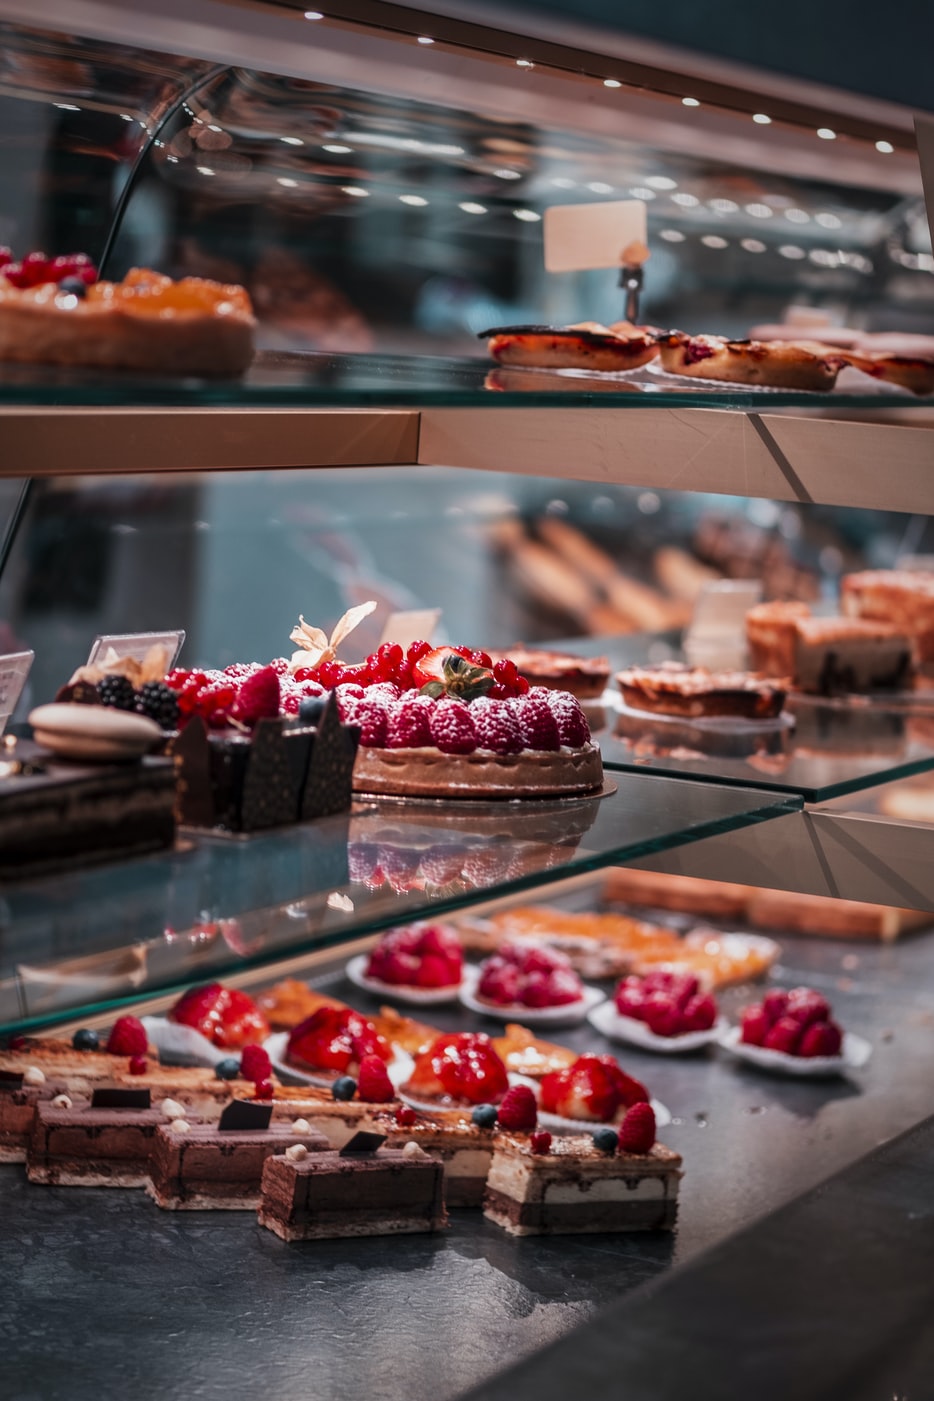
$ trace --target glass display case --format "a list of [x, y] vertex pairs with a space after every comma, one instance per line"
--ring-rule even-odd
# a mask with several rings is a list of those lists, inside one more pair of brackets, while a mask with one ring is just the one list
[[[503, 369], [489, 359], [482, 334], [491, 325], [615, 320], [623, 310], [617, 272], [545, 273], [541, 224], [549, 206], [633, 199], [645, 204], [650, 252], [640, 313], [652, 325], [745, 338], [764, 325], [924, 336], [934, 329], [934, 260], [909, 112], [892, 106], [741, 84], [561, 44], [530, 23], [524, 32], [362, 0], [331, 17], [290, 4], [164, 3], [156, 14], [110, 3], [62, 5], [53, 31], [15, 0], [0, 0], [0, 240], [17, 250], [82, 248], [114, 279], [136, 266], [244, 284], [257, 312], [257, 356], [242, 378], [182, 377], [0, 363], [0, 651], [37, 653], [12, 728], [69, 680], [98, 634], [184, 628], [186, 666], [215, 667], [282, 656], [299, 613], [328, 630], [347, 608], [373, 598], [379, 607], [352, 642], [355, 655], [375, 647], [390, 613], [440, 607], [442, 636], [489, 648], [539, 642], [623, 666], [681, 658], [697, 599], [717, 580], [761, 580], [765, 596], [832, 608], [842, 574], [864, 567], [926, 567], [934, 553], [934, 401], [846, 369], [830, 394], [684, 382], [649, 368], [618, 376]], [[885, 805], [888, 792], [921, 792], [934, 764], [930, 690], [854, 704], [797, 699], [790, 725], [765, 746], [721, 740], [711, 749], [626, 727], [613, 687], [589, 715], [606, 773], [603, 791], [578, 800], [516, 804], [356, 800], [350, 813], [248, 837], [184, 829], [171, 852], [0, 885], [0, 1035], [110, 1025], [117, 1010], [162, 1012], [185, 985], [214, 978], [254, 990], [291, 975], [352, 1001], [343, 961], [398, 923], [554, 899], [566, 911], [613, 907], [600, 873], [618, 865], [934, 912], [925, 813]], [[695, 1155], [679, 1240], [591, 1255], [581, 1243], [508, 1250], [460, 1219], [439, 1267], [450, 1366], [413, 1370], [412, 1397], [451, 1397], [579, 1323], [592, 1309], [711, 1244], [924, 1115], [920, 1049], [927, 942], [845, 951], [789, 933], [776, 977], [819, 985], [878, 1041], [872, 1081], [761, 1087], [713, 1056], [674, 1065], [633, 1053], [673, 1102], [672, 1142]], [[432, 1318], [424, 1254], [355, 1254], [379, 1301], [377, 1365], [355, 1343], [325, 1366], [334, 1397], [370, 1378], [373, 1398], [396, 1401], [384, 1370], [406, 1325], [393, 1271], [411, 1269], [418, 1308]], [[465, 1298], [490, 1348], [460, 1348], [450, 1335], [451, 1296]], [[325, 1249], [329, 1306], [354, 1310], [341, 1242]], [[269, 1293], [292, 1350], [302, 1327], [278, 1275]], [[166, 1288], [146, 1230], [121, 1203], [121, 1226]], [[564, 1039], [578, 1052], [607, 1048], [583, 1027]], [[113, 1245], [92, 1210], [86, 1219], [106, 1263]], [[894, 1049], [886, 1042], [889, 1010], [910, 1028]], [[729, 1144], [707, 1131], [711, 1105], [729, 1126]], [[472, 1026], [465, 1011], [446, 1009], [438, 1027]], [[164, 1238], [191, 1243], [190, 1224], [171, 1222]], [[215, 1302], [198, 1297], [194, 1309], [207, 1332]], [[227, 1245], [200, 1226], [206, 1259]], [[13, 1188], [23, 1218], [42, 1209]], [[484, 1287], [489, 1271], [515, 1291]]]

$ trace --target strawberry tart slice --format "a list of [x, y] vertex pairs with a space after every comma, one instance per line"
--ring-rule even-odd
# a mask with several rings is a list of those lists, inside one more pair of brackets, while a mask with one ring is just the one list
[[393, 1059], [393, 1049], [371, 1022], [349, 1008], [324, 1005], [293, 1029], [287, 1036], [274, 1037], [268, 1042], [274, 1065], [280, 1050], [279, 1041], [284, 1042], [283, 1062], [286, 1069], [292, 1069], [311, 1082], [332, 1086], [341, 1079], [355, 1084], [352, 1077], [359, 1077], [362, 1062], [373, 1056], [388, 1066]]
[[369, 953], [351, 959], [347, 966], [347, 975], [356, 985], [378, 995], [391, 994], [396, 1000], [430, 1004], [454, 1000], [459, 992], [464, 971], [463, 953], [459, 937], [452, 927], [440, 924], [418, 924], [389, 930]]
[[649, 1095], [644, 1085], [624, 1072], [612, 1055], [585, 1054], [579, 1057], [571, 1066], [545, 1076], [540, 1083], [539, 1103], [543, 1124], [549, 1127], [574, 1127], [594, 1124], [619, 1125], [628, 1111], [635, 1103], [649, 1103]]
[[489, 1037], [481, 1033], [453, 1033], [439, 1036], [416, 1060], [410, 1078], [399, 1087], [400, 1096], [417, 1108], [460, 1109], [483, 1105], [495, 1105], [502, 1101], [510, 1086], [506, 1067]]
[[585, 986], [565, 955], [534, 944], [506, 943], [477, 969], [469, 971], [460, 999], [472, 1010], [507, 1020], [520, 1016], [532, 1023], [569, 1024], [582, 1020], [589, 1009], [602, 999], [602, 994]]

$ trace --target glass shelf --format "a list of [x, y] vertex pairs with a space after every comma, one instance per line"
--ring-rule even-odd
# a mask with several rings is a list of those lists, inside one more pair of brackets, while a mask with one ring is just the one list
[[177, 850], [148, 858], [15, 884], [3, 890], [0, 938], [0, 1031], [44, 1025], [344, 941], [405, 921], [466, 907], [495, 893], [515, 892], [797, 811], [802, 803], [793, 797], [640, 775], [614, 774], [605, 795], [575, 800], [505, 804], [386, 802], [356, 805], [353, 813], [246, 839], [184, 834]]
[[318, 352], [260, 351], [244, 377], [231, 379], [153, 378], [140, 374], [24, 365], [0, 365], [0, 408], [21, 406], [126, 408], [158, 405], [188, 408], [282, 408], [495, 407], [704, 408], [766, 413], [778, 408], [830, 409], [841, 415], [852, 409], [932, 408], [934, 398], [918, 398], [905, 390], [882, 391], [866, 376], [851, 372], [857, 389], [839, 388], [828, 393], [775, 390], [724, 384], [715, 388], [642, 369], [625, 375], [596, 377], [577, 372], [509, 369], [482, 358], [390, 354], [347, 355]]
[[[724, 727], [667, 721], [621, 709], [612, 681], [607, 697], [614, 703], [588, 705], [588, 716], [606, 766], [612, 770], [640, 771], [796, 794], [808, 802], [821, 802], [934, 769], [934, 692], [903, 693], [889, 702], [858, 696], [825, 701], [818, 696], [791, 695], [785, 707], [795, 726], [776, 726], [743, 733], [743, 721]], [[640, 636], [583, 640], [554, 644], [567, 651], [609, 656], [613, 673], [624, 666], [684, 659], [676, 634]]]

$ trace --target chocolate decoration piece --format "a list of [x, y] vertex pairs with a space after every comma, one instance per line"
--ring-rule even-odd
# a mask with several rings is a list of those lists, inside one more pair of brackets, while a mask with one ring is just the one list
[[387, 1135], [378, 1133], [361, 1130], [354, 1134], [350, 1140], [339, 1150], [339, 1156], [355, 1156], [359, 1154], [366, 1154], [375, 1153], [386, 1140]]
[[211, 773], [211, 756], [207, 730], [202, 717], [195, 715], [190, 718], [184, 727], [170, 743], [168, 751], [175, 760], [176, 780], [176, 812], [179, 823], [198, 826], [214, 826], [216, 819]]
[[247, 831], [260, 830], [296, 821], [298, 809], [298, 788], [292, 773], [282, 720], [262, 719], [256, 724], [250, 744], [242, 793], [241, 828]]
[[233, 1099], [222, 1112], [218, 1125], [219, 1130], [224, 1132], [239, 1131], [263, 1131], [269, 1128], [272, 1115], [272, 1104]]
[[358, 726], [341, 724], [336, 695], [332, 692], [319, 719], [317, 733], [311, 754], [301, 807], [302, 820], [349, 811], [352, 799], [352, 773], [359, 743], [360, 730]]
[[91, 1109], [108, 1109], [149, 1110], [151, 1106], [151, 1092], [149, 1088], [132, 1089], [106, 1086], [92, 1089]]
[[23, 1088], [24, 1078], [24, 1072], [20, 1071], [0, 1070], [0, 1091], [5, 1090], [15, 1091]]

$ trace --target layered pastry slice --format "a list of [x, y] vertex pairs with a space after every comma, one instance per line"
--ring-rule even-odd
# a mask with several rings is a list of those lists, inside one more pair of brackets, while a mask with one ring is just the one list
[[641, 327], [622, 321], [608, 327], [600, 323], [584, 322], [565, 327], [530, 325], [496, 328], [479, 333], [481, 337], [487, 339], [489, 352], [501, 364], [536, 368], [588, 370], [602, 372], [620, 372], [640, 367], [656, 357], [658, 350], [655, 328]]
[[264, 1163], [274, 1154], [283, 1154], [298, 1145], [307, 1153], [329, 1150], [331, 1146], [326, 1136], [298, 1117], [291, 1122], [271, 1121], [272, 1105], [247, 1101], [231, 1101], [216, 1124], [201, 1124], [179, 1119], [158, 1126], [150, 1157], [149, 1194], [161, 1208], [175, 1210], [221, 1209], [232, 1210], [253, 1210], [259, 1206]]
[[73, 1101], [67, 1096], [38, 1104], [25, 1163], [29, 1181], [55, 1185], [96, 1186], [123, 1188], [144, 1187], [149, 1179], [149, 1165], [157, 1128], [167, 1120], [161, 1108], [153, 1107], [149, 1090], [98, 1086], [89, 1101]]
[[666, 662], [655, 666], [625, 668], [615, 676], [626, 704], [632, 709], [651, 713], [690, 718], [731, 717], [762, 721], [774, 720], [781, 714], [787, 690], [776, 682], [741, 671], [713, 672], [701, 667], [691, 667], [675, 662]]
[[68, 1094], [69, 1088], [67, 1080], [61, 1077], [48, 1076], [36, 1066], [26, 1071], [0, 1070], [0, 1163], [24, 1162], [38, 1104], [42, 1102], [50, 1102]]
[[827, 347], [807, 342], [734, 340], [712, 335], [692, 336], [676, 330], [661, 337], [658, 343], [661, 365], [668, 373], [691, 377], [788, 389], [827, 391], [834, 387], [839, 371], [846, 362], [845, 357]]
[[431, 1232], [442, 1230], [447, 1223], [443, 1192], [442, 1161], [428, 1154], [414, 1141], [398, 1148], [385, 1146], [382, 1134], [361, 1132], [339, 1152], [302, 1153], [300, 1147], [269, 1158], [264, 1165], [259, 1223], [286, 1241]]
[[893, 570], [868, 570], [844, 576], [841, 582], [841, 609], [846, 616], [881, 622], [897, 627], [913, 640], [919, 661], [923, 664], [934, 662], [934, 573], [923, 571]]
[[672, 1229], [675, 1223], [682, 1158], [656, 1142], [645, 1152], [605, 1151], [588, 1135], [553, 1137], [546, 1151], [540, 1151], [528, 1136], [497, 1133], [484, 1202], [484, 1215], [515, 1236]]

